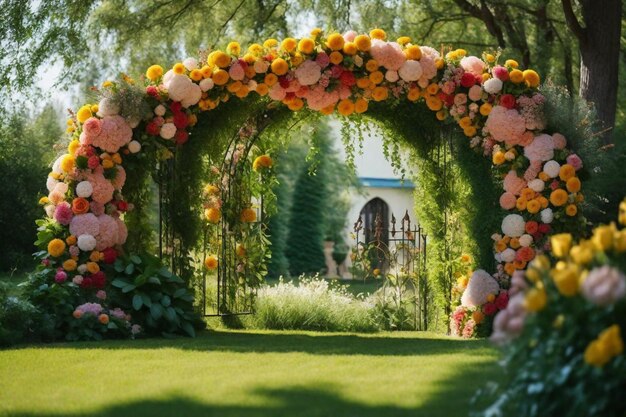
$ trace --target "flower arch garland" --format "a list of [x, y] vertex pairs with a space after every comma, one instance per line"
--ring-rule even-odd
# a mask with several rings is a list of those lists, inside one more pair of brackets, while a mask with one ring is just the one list
[[140, 93], [132, 95], [132, 80], [125, 76], [119, 82], [104, 82], [99, 103], [83, 105], [68, 121], [69, 147], [55, 162], [47, 182], [49, 195], [41, 199], [47, 215], [40, 223], [40, 254], [51, 284], [77, 286], [83, 291], [85, 301], [92, 300], [93, 292], [104, 287], [108, 279], [99, 266], [114, 262], [128, 234], [123, 218], [132, 205], [123, 198], [123, 189], [128, 172], [124, 169], [125, 162], [141, 156], [143, 146], [149, 143], [184, 146], [199, 118], [229, 100], [244, 100], [250, 95], [257, 95], [267, 102], [285, 106], [295, 112], [305, 108], [327, 115], [335, 113], [345, 117], [366, 113], [370, 102], [396, 103], [402, 100], [425, 103], [439, 121], [458, 123], [471, 147], [491, 159], [496, 177], [501, 178], [503, 190], [498, 202], [504, 213], [501, 228], [492, 234], [497, 271], [493, 276], [480, 271], [468, 282], [462, 302], [467, 309], [490, 303], [496, 286], [503, 287], [508, 279], [547, 247], [547, 237], [555, 230], [562, 230], [584, 220], [578, 206], [583, 199], [578, 171], [582, 168], [582, 160], [567, 147], [567, 139], [557, 132], [545, 132], [544, 97], [539, 91], [540, 76], [531, 69], [521, 70], [513, 59], [500, 63], [500, 55], [467, 56], [466, 51], [458, 49], [443, 55], [433, 48], [414, 44], [408, 36], [389, 42], [383, 29], [374, 29], [369, 34], [312, 32], [310, 37], [299, 39], [267, 40], [262, 44], [252, 44], [244, 54], [239, 43], [231, 42], [225, 51], [216, 50], [198, 59], [189, 57], [166, 71], [158, 64], [147, 68]]

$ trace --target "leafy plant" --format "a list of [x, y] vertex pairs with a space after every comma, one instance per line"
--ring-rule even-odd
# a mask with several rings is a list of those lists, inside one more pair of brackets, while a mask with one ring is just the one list
[[193, 308], [193, 294], [182, 279], [169, 271], [158, 257], [145, 253], [141, 253], [117, 259], [113, 265], [115, 276], [111, 284], [119, 291], [112, 295], [118, 305], [132, 312], [133, 321], [139, 323], [147, 333], [158, 334], [169, 336], [182, 333], [195, 337], [195, 325], [199, 324], [199, 319]]

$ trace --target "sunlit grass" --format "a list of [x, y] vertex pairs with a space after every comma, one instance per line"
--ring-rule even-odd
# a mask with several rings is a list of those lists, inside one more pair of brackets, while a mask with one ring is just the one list
[[455, 416], [467, 415], [469, 400], [478, 387], [497, 376], [496, 353], [485, 341], [465, 341], [427, 333], [329, 334], [309, 332], [216, 331], [203, 333], [195, 339], [119, 341], [46, 345], [0, 351], [0, 415], [15, 416], [205, 416]]

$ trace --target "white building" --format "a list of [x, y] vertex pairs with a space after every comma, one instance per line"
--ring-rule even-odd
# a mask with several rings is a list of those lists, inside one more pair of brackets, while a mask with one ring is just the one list
[[[355, 222], [361, 217], [365, 229], [373, 229], [376, 215], [380, 213], [385, 230], [389, 228], [392, 215], [396, 217], [397, 227], [399, 229], [401, 220], [408, 211], [412, 224], [416, 222], [414, 211], [414, 185], [408, 178], [402, 179], [400, 174], [395, 172], [390, 162], [385, 159], [382, 138], [379, 134], [365, 135], [362, 153], [355, 154], [356, 173], [362, 186], [360, 192], [350, 191], [351, 206], [347, 216], [346, 242], [350, 247], [356, 244], [353, 229]], [[328, 272], [337, 270], [331, 255], [332, 247], [325, 248], [327, 255]], [[350, 278], [348, 271], [351, 262], [348, 256], [344, 267], [339, 269], [343, 278]], [[340, 153], [342, 157], [346, 157], [340, 134], [338, 133], [335, 146]], [[334, 132], [340, 132], [340, 128], [338, 122], [330, 122]], [[368, 238], [361, 231], [361, 240]], [[403, 164], [408, 173], [407, 164]]]

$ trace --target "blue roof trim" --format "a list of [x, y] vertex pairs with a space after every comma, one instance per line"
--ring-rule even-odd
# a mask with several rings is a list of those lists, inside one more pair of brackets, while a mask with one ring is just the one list
[[414, 189], [415, 187], [414, 183], [408, 179], [402, 180], [394, 178], [382, 178], [364, 177], [360, 177], [359, 179], [362, 185], [366, 187], [387, 188], [399, 188]]

